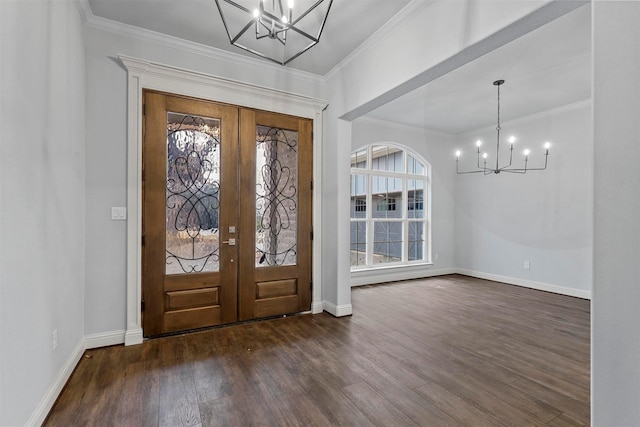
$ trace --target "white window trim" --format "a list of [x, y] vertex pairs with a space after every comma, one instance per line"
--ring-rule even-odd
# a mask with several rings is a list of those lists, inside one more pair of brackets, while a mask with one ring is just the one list
[[[399, 269], [432, 265], [431, 242], [432, 237], [431, 222], [431, 164], [410, 148], [402, 145], [390, 142], [375, 142], [351, 151], [352, 153], [367, 149], [367, 168], [351, 167], [351, 174], [365, 176], [366, 184], [366, 196], [367, 210], [364, 218], [350, 218], [350, 223], [357, 222], [366, 222], [366, 266], [350, 266], [351, 273], [361, 273], [369, 271], [377, 271], [385, 269]], [[403, 227], [403, 248], [401, 261], [376, 264], [373, 263], [373, 245], [367, 244], [373, 240], [374, 222], [399, 222], [408, 225]], [[402, 218], [373, 218], [373, 211], [377, 208], [373, 205], [372, 194], [373, 175], [382, 177], [399, 178], [403, 179], [401, 208], [402, 212]], [[403, 160], [404, 172], [394, 172], [372, 169], [372, 151], [371, 147], [383, 145], [403, 150]], [[425, 181], [422, 203], [427, 205], [422, 219], [408, 218], [408, 187], [406, 183], [410, 179]], [[426, 237], [423, 246], [424, 260], [408, 261], [408, 237], [409, 229], [408, 224], [412, 222], [420, 222], [424, 224]], [[425, 175], [408, 174], [409, 158], [408, 154], [424, 165], [426, 171]]]
[[130, 57], [119, 55], [120, 61], [127, 71], [127, 206], [128, 210], [127, 231], [127, 315], [124, 345], [140, 344], [143, 340], [141, 302], [142, 288], [141, 273], [142, 269], [141, 252], [142, 205], [142, 89], [150, 89], [204, 99], [312, 119], [313, 123], [313, 226], [314, 232], [312, 274], [312, 314], [324, 311], [321, 293], [322, 198], [322, 112], [328, 104], [324, 101], [212, 76], [201, 73]]

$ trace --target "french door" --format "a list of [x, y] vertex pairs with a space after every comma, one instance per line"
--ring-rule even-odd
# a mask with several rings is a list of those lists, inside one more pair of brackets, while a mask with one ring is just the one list
[[143, 143], [143, 329], [145, 337], [308, 310], [311, 298], [311, 276], [312, 124], [310, 120], [149, 91], [144, 92], [145, 113]]

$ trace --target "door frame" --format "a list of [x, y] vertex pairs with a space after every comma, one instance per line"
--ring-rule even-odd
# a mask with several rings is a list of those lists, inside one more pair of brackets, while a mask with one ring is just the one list
[[124, 340], [125, 345], [141, 344], [143, 340], [141, 300], [142, 290], [142, 248], [141, 244], [142, 224], [142, 134], [143, 129], [142, 94], [143, 89], [154, 90], [239, 106], [312, 119], [313, 123], [313, 230], [312, 293], [311, 312], [315, 314], [323, 311], [321, 291], [322, 181], [322, 113], [329, 103], [318, 99], [292, 94], [195, 72], [131, 57], [119, 55], [119, 60], [127, 72], [127, 205], [128, 212], [127, 229], [127, 273], [126, 282], [127, 316]]

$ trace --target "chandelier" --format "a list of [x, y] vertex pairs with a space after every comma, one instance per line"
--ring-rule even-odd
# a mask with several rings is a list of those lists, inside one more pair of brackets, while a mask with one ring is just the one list
[[[531, 168], [528, 165], [530, 150], [526, 148], [523, 152], [524, 158], [524, 167], [512, 167], [514, 144], [516, 140], [515, 136], [510, 136], [508, 140], [510, 145], [509, 152], [509, 162], [501, 167], [499, 158], [500, 150], [500, 133], [501, 129], [500, 118], [500, 86], [506, 82], [503, 80], [497, 80], [492, 83], [497, 87], [497, 126], [496, 153], [495, 168], [492, 166], [488, 167], [487, 162], [489, 156], [487, 152], [481, 153], [480, 148], [482, 144], [481, 140], [476, 141], [477, 151], [477, 169], [468, 171], [460, 171], [458, 167], [459, 159], [461, 154], [460, 150], [456, 152], [456, 171], [458, 174], [481, 173], [487, 175], [492, 173], [497, 174], [502, 172], [517, 173], [524, 174], [528, 171], [537, 170], [543, 170], [547, 168], [550, 143], [546, 142], [544, 145], [545, 152], [544, 153], [545, 158], [543, 167]], [[483, 161], [481, 166], [481, 156]]]
[[[251, 53], [284, 66], [314, 46], [319, 42], [333, 0], [297, 0], [294, 7], [294, 0], [215, 0], [231, 44]], [[283, 3], [287, 2], [284, 8]]]

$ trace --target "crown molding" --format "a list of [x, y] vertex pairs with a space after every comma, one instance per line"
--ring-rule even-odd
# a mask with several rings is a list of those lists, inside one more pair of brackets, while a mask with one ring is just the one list
[[395, 15], [341, 61], [328, 72], [324, 75], [324, 79], [328, 80], [340, 72], [359, 56], [365, 52], [372, 48], [387, 37], [408, 18], [413, 15], [418, 11], [431, 5], [436, 0], [413, 0]]
[[301, 80], [305, 80], [313, 84], [324, 83], [325, 77], [316, 74], [272, 64], [260, 59], [256, 59], [210, 46], [127, 24], [96, 16], [93, 14], [88, 0], [75, 0], [79, 9], [86, 27], [91, 29], [108, 32], [114, 34], [190, 53], [207, 57], [215, 60], [227, 62], [245, 68], [251, 68], [262, 72], [266, 69], [287, 78], [293, 77]]

